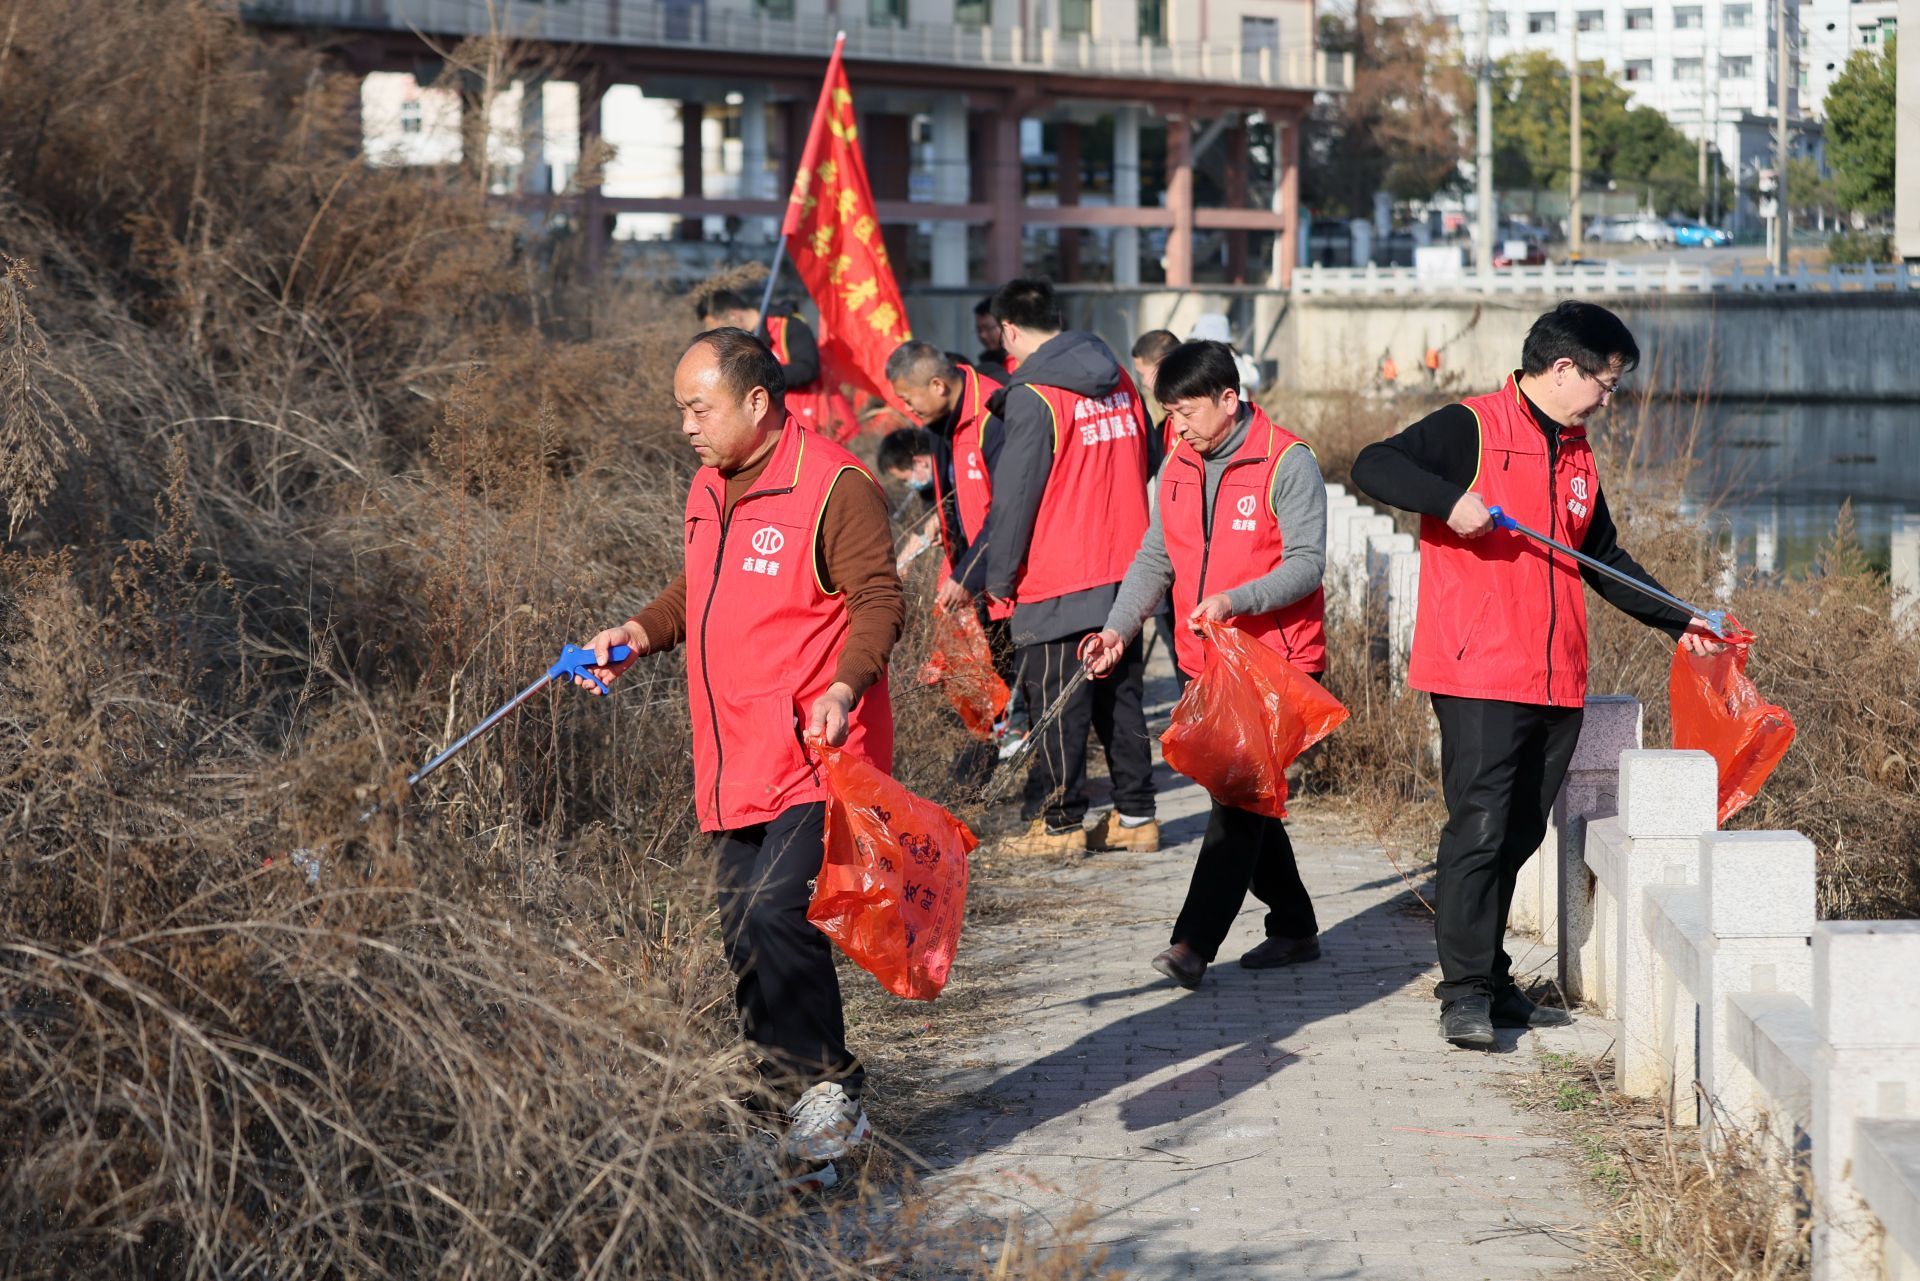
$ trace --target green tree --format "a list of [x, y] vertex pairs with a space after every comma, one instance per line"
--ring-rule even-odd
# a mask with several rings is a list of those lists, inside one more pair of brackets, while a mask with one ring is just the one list
[[1362, 0], [1351, 18], [1323, 14], [1320, 43], [1328, 50], [1355, 54], [1355, 83], [1349, 94], [1331, 96], [1309, 116], [1303, 165], [1303, 199], [1320, 213], [1363, 217], [1371, 214], [1374, 192], [1384, 190], [1400, 200], [1425, 200], [1458, 181], [1464, 138], [1454, 125], [1460, 110], [1471, 111], [1472, 87], [1449, 44], [1450, 32], [1430, 11], [1407, 17], [1381, 18]]
[[1895, 155], [1895, 69], [1896, 41], [1889, 39], [1879, 51], [1857, 50], [1831, 85], [1825, 101], [1828, 133], [1827, 159], [1834, 176], [1835, 195], [1844, 207], [1870, 214], [1884, 213], [1893, 207]]

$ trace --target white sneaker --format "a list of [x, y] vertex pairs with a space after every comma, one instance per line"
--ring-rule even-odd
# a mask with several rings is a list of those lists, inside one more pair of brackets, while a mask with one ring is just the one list
[[872, 1128], [863, 1109], [837, 1082], [822, 1082], [809, 1088], [787, 1112], [791, 1124], [783, 1144], [784, 1155], [790, 1162], [815, 1165], [832, 1162], [869, 1137]]

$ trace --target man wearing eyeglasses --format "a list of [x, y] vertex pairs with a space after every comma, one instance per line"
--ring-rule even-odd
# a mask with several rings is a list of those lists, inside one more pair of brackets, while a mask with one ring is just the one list
[[1585, 432], [1586, 419], [1607, 404], [1640, 355], [1626, 324], [1600, 305], [1569, 300], [1537, 318], [1523, 343], [1521, 365], [1500, 390], [1443, 407], [1390, 439], [1367, 446], [1351, 467], [1356, 487], [1382, 502], [1420, 514], [1421, 581], [1407, 683], [1430, 694], [1441, 731], [1443, 791], [1449, 816], [1438, 845], [1436, 921], [1442, 1036], [1457, 1047], [1491, 1047], [1496, 1027], [1546, 1027], [1570, 1021], [1565, 1011], [1536, 1006], [1515, 986], [1502, 942], [1519, 869], [1539, 846], [1579, 735], [1588, 667], [1586, 607], [1582, 580], [1613, 606], [1702, 654], [1720, 648], [1706, 624], [1518, 535], [1495, 535], [1490, 506], [1642, 581], [1658, 586], [1619, 544]]

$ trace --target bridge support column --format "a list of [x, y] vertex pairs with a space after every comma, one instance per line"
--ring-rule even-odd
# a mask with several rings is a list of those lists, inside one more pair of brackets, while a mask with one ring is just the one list
[[611, 230], [601, 208], [600, 196], [603, 176], [600, 142], [603, 129], [603, 102], [607, 86], [603, 77], [597, 70], [589, 70], [578, 81], [579, 105], [579, 154], [574, 181], [579, 190], [578, 218], [583, 244], [584, 273], [588, 279], [597, 278], [600, 273]]
[[987, 156], [986, 195], [994, 214], [988, 232], [987, 268], [990, 286], [996, 288], [1023, 273], [1023, 225], [1024, 189], [1019, 140], [1020, 115], [1010, 106], [987, 117], [983, 139]]
[[1276, 172], [1271, 209], [1284, 218], [1282, 230], [1275, 238], [1270, 288], [1290, 288], [1292, 272], [1300, 254], [1298, 189], [1299, 183], [1299, 139], [1302, 114], [1297, 112], [1274, 120]]
[[[1081, 127], [1077, 122], [1063, 121], [1056, 126], [1057, 195], [1060, 208], [1077, 207], [1080, 203], [1082, 147]], [[1076, 282], [1082, 278], [1080, 259], [1082, 235], [1078, 228], [1062, 225], [1059, 229], [1058, 240], [1061, 263], [1061, 279], [1066, 282]]]
[[518, 175], [517, 188], [521, 193], [529, 195], [550, 195], [553, 191], [552, 170], [546, 159], [544, 105], [544, 89], [548, 79], [543, 75], [535, 75], [521, 81], [520, 124], [522, 159]]
[[[1225, 147], [1225, 203], [1229, 209], [1243, 209], [1249, 205], [1249, 136], [1244, 117], [1239, 117], [1226, 130], [1222, 140]], [[1245, 230], [1231, 230], [1226, 233], [1226, 279], [1233, 284], [1246, 284], [1248, 279], [1249, 232]]]
[[1180, 110], [1168, 113], [1166, 120], [1167, 205], [1172, 217], [1172, 226], [1167, 237], [1165, 257], [1165, 283], [1171, 288], [1186, 288], [1192, 284], [1192, 257], [1194, 228], [1192, 154], [1189, 111]]
[[[936, 100], [932, 117], [934, 164], [934, 201], [946, 204], [963, 204], [968, 201], [970, 170], [967, 111], [964, 96], [952, 91]], [[935, 222], [932, 237], [932, 284], [961, 287], [969, 282], [968, 226], [965, 222]]]
[[[768, 167], [769, 153], [767, 120], [768, 92], [765, 84], [752, 84], [741, 89], [740, 128], [742, 147], [742, 169], [740, 194], [743, 199], [773, 199]], [[778, 227], [767, 220], [755, 218], [746, 220], [744, 242], [751, 244], [770, 243]]]
[[[1132, 209], [1140, 206], [1140, 109], [1129, 105], [1118, 108], [1114, 115], [1113, 175], [1114, 205], [1121, 209]], [[1140, 282], [1140, 240], [1138, 228], [1129, 226], [1115, 228], [1112, 239], [1112, 279], [1115, 284], [1136, 285]]]
[[[696, 101], [683, 101], [681, 105], [682, 137], [682, 196], [692, 199], [704, 198], [704, 163], [703, 144], [704, 104]], [[698, 217], [685, 217], [679, 222], [677, 238], [683, 241], [698, 241], [704, 238], [703, 220]]]

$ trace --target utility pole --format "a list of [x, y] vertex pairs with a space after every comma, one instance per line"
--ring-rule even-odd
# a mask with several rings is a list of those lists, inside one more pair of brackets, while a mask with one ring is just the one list
[[1790, 226], [1787, 173], [1789, 146], [1788, 121], [1788, 96], [1790, 68], [1786, 0], [1775, 0], [1776, 44], [1776, 95], [1775, 229], [1773, 249], [1773, 266], [1777, 273], [1784, 274], [1787, 268]]
[[1476, 272], [1483, 275], [1490, 274], [1495, 230], [1492, 132], [1492, 91], [1489, 0], [1479, 0], [1478, 64], [1476, 97], [1477, 117], [1476, 157], [1477, 195], [1477, 223]]
[[1581, 77], [1578, 44], [1579, 19], [1576, 11], [1572, 37], [1570, 124], [1570, 194], [1569, 223], [1570, 257], [1577, 259], [1583, 254], [1582, 221], [1582, 144]]

